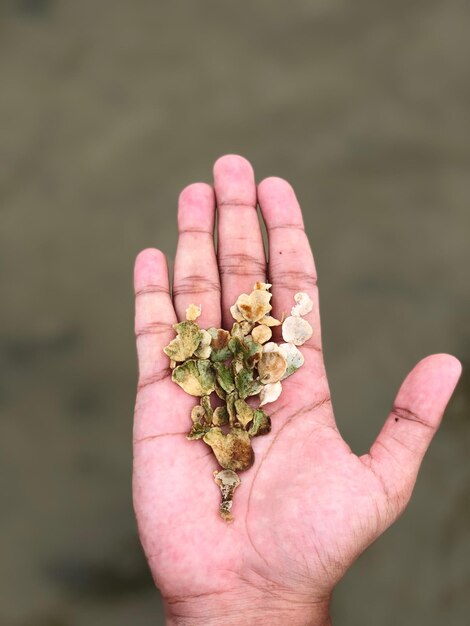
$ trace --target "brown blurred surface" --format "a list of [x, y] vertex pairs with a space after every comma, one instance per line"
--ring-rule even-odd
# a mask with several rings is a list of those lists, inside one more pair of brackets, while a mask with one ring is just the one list
[[144, 626], [162, 623], [160, 606], [137, 542], [130, 497], [131, 425], [136, 370], [132, 330], [132, 263], [139, 248], [156, 245], [173, 258], [176, 240], [175, 203], [181, 187], [196, 180], [210, 181], [213, 160], [225, 152], [238, 152], [252, 160], [258, 178], [274, 174], [290, 179], [299, 194], [320, 275], [324, 343], [338, 425], [355, 452], [365, 452], [381, 426], [399, 383], [418, 358], [433, 352], [448, 351], [462, 359], [466, 369], [452, 406], [423, 466], [412, 503], [403, 518], [361, 558], [339, 586], [333, 603], [337, 625], [430, 626], [467, 623], [470, 607], [470, 465], [468, 459], [470, 439], [469, 229], [470, 225], [469, 59], [468, 15], [465, 2], [358, 0], [234, 3], [208, 0], [167, 2], [0, 0], [0, 241], [2, 298], [0, 336], [0, 480], [2, 499], [0, 514], [0, 626]]

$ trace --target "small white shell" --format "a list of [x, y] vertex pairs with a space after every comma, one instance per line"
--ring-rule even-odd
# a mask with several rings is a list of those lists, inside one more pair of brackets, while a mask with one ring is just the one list
[[277, 344], [274, 342], [268, 342], [263, 345], [263, 352], [277, 352], [279, 348], [278, 344]]
[[260, 392], [260, 407], [267, 404], [275, 401], [280, 395], [282, 391], [282, 385], [280, 381], [264, 385]]
[[313, 307], [313, 303], [311, 299], [308, 294], [303, 292], [295, 293], [294, 299], [297, 304], [291, 309], [291, 316], [303, 316], [307, 314], [311, 311]]
[[272, 331], [268, 326], [264, 325], [259, 325], [252, 329], [251, 335], [253, 339], [256, 343], [263, 344], [269, 340], [272, 336]]
[[202, 306], [200, 305], [191, 304], [187, 307], [186, 312], [186, 320], [191, 321], [195, 321], [201, 314]]
[[279, 347], [286, 355], [287, 366], [286, 371], [281, 380], [283, 380], [292, 374], [301, 367], [304, 363], [304, 356], [296, 346], [292, 343], [282, 343]]
[[299, 316], [289, 316], [284, 322], [282, 326], [282, 334], [284, 341], [291, 343], [297, 346], [305, 343], [312, 336], [313, 332], [312, 328], [308, 322]]
[[216, 470], [214, 473], [214, 478], [218, 485], [220, 486], [236, 488], [240, 484], [240, 480], [238, 476], [234, 471], [225, 469], [217, 472]]

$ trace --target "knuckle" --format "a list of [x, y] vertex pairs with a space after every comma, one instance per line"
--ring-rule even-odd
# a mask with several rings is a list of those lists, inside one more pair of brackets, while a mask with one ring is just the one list
[[220, 294], [220, 285], [216, 282], [201, 275], [189, 275], [177, 282], [174, 287], [173, 292], [174, 297], [193, 295], [204, 293], [216, 293]]
[[242, 275], [265, 276], [266, 270], [266, 266], [265, 262], [250, 254], [237, 252], [219, 256], [219, 268], [221, 275], [229, 274], [238, 275]]

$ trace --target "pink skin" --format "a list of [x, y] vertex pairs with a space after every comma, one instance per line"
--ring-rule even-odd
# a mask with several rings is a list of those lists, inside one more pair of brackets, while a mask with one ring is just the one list
[[[353, 454], [336, 427], [322, 354], [315, 266], [297, 200], [291, 185], [279, 178], [267, 178], [256, 187], [252, 166], [242, 157], [230, 155], [220, 158], [214, 165], [214, 187], [199, 182], [189, 186], [180, 194], [178, 213], [179, 234], [172, 299], [165, 256], [159, 250], [147, 249], [138, 254], [135, 266], [136, 316], [139, 379], [134, 428], [134, 502], [141, 540], [155, 580], [164, 598], [168, 624], [329, 624], [328, 603], [335, 585], [360, 553], [397, 519], [408, 503], [424, 455], [438, 427], [462, 369], [456, 358], [445, 354], [432, 355], [419, 362], [402, 384], [393, 407], [369, 453], [360, 457]], [[233, 505], [234, 522], [229, 525], [218, 516], [219, 491], [211, 476], [218, 466], [209, 448], [201, 441], [186, 441], [194, 399], [171, 381], [168, 359], [161, 350], [175, 336], [171, 325], [182, 319], [189, 303], [202, 304], [201, 327], [232, 325], [229, 308], [241, 292], [249, 293], [255, 281], [267, 280], [273, 284], [273, 314], [278, 317], [292, 308], [294, 292], [306, 291], [314, 301], [313, 311], [306, 316], [314, 330], [312, 338], [300, 348], [305, 357], [305, 365], [284, 383], [281, 398], [266, 407], [272, 418], [272, 433], [252, 440], [256, 458], [253, 468], [241, 474]], [[255, 206], [258, 201], [269, 235], [269, 270], [267, 266]], [[216, 256], [213, 233], [216, 209], [218, 213], [218, 251]]]

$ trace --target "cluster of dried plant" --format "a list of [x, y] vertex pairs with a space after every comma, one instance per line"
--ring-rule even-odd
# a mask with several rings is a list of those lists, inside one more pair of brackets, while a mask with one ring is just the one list
[[[282, 322], [269, 314], [272, 310], [270, 284], [257, 282], [250, 294], [241, 294], [230, 310], [235, 321], [230, 331], [216, 328], [201, 329], [196, 321], [201, 313], [201, 307], [191, 304], [186, 311], [186, 320], [174, 325], [177, 335], [163, 350], [170, 359], [173, 381], [189, 394], [199, 398], [199, 402], [191, 411], [192, 428], [186, 437], [191, 440], [201, 439], [211, 448], [222, 470], [214, 472], [214, 477], [221, 490], [222, 498], [220, 513], [227, 522], [232, 520], [231, 510], [234, 490], [241, 483], [237, 473], [252, 467], [254, 456], [251, 441], [253, 437], [270, 433], [271, 419], [262, 407], [278, 398], [282, 391], [282, 381], [303, 365], [304, 357], [297, 347], [312, 337], [312, 327], [302, 316], [311, 311], [313, 303], [306, 293], [296, 293], [291, 315]], [[272, 340], [272, 329], [281, 325], [284, 343], [277, 344]], [[256, 407], [255, 397], [260, 396]]]

